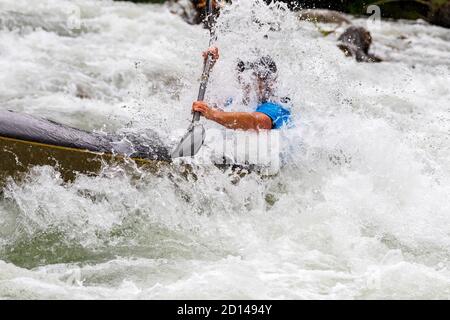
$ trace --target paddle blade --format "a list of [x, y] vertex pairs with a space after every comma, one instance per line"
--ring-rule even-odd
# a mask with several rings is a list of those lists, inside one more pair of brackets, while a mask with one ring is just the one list
[[203, 126], [199, 124], [193, 124], [190, 128], [174, 151], [173, 151], [170, 158], [184, 157], [193, 156], [197, 154], [204, 142], [205, 138], [205, 130]]

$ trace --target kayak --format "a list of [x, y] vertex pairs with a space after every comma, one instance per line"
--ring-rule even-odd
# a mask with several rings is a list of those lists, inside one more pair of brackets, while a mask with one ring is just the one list
[[[11, 111], [0, 111], [0, 188], [8, 177], [21, 178], [34, 166], [51, 166], [58, 170], [65, 181], [73, 181], [78, 174], [98, 175], [105, 166], [112, 165], [128, 165], [135, 166], [152, 173], [157, 173], [164, 169], [180, 171], [183, 175], [192, 171], [192, 165], [185, 161], [178, 161], [174, 164], [170, 156], [170, 148], [162, 142], [157, 134], [151, 130], [139, 133], [113, 134], [90, 132], [45, 119], [22, 113]], [[249, 132], [234, 132], [235, 137], [229, 141], [225, 140], [214, 144], [222, 147], [227, 143], [231, 146], [226, 148], [231, 154], [224, 155], [222, 150], [216, 150], [215, 157], [211, 161], [214, 167], [224, 170], [230, 169], [241, 176], [249, 172], [256, 172], [261, 175], [273, 175], [277, 173], [278, 167], [274, 170], [272, 163], [268, 166], [265, 159], [259, 156], [257, 161], [252, 161], [252, 155], [260, 155], [262, 149], [261, 140], [265, 146], [267, 139], [260, 139], [265, 135], [270, 136], [275, 132], [256, 135]], [[214, 138], [214, 132], [209, 132], [210, 138]], [[222, 132], [215, 133], [222, 139]], [[257, 148], [252, 151], [249, 145]], [[270, 140], [277, 141], [273, 136]], [[244, 148], [235, 148], [240, 145]]]
[[0, 182], [4, 181], [6, 177], [28, 172], [31, 167], [49, 165], [57, 168], [65, 180], [73, 180], [77, 173], [90, 174], [97, 174], [105, 164], [124, 163], [132, 161], [141, 167], [154, 171], [158, 170], [163, 165], [168, 165], [171, 161], [168, 149], [160, 140], [156, 133], [150, 131], [140, 134], [107, 134], [84, 131], [49, 120], [11, 111], [0, 111]]

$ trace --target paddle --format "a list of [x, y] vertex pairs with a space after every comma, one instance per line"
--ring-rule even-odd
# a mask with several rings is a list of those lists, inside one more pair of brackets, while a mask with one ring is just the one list
[[[194, 112], [192, 121], [187, 132], [183, 137], [178, 145], [172, 153], [170, 158], [193, 156], [197, 154], [204, 142], [205, 138], [205, 130], [202, 124], [199, 123], [201, 112]], [[209, 52], [207, 58], [205, 59], [197, 101], [203, 101], [204, 99], [210, 72], [213, 62], [213, 58]], [[216, 38], [213, 26], [213, 0], [208, 0], [206, 8], [207, 20], [207, 26], [210, 32], [209, 48], [211, 47]]]

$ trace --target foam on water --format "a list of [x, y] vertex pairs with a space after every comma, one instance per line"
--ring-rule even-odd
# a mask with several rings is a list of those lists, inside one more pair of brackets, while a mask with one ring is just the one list
[[[107, 168], [99, 177], [79, 176], [73, 183], [64, 183], [52, 167], [34, 168], [24, 183], [10, 181], [2, 192], [0, 203], [0, 298], [253, 298], [363, 298], [450, 298], [450, 204], [450, 108], [449, 30], [415, 22], [382, 22], [379, 28], [373, 27], [374, 53], [389, 61], [378, 64], [359, 64], [347, 58], [335, 47], [336, 34], [324, 38], [312, 23], [300, 22], [288, 11], [240, 0], [222, 14], [218, 24], [221, 59], [213, 71], [207, 97], [213, 102], [240, 95], [234, 69], [236, 60], [270, 53], [279, 66], [279, 92], [292, 98], [296, 128], [284, 133], [291, 146], [287, 163], [276, 176], [266, 177], [253, 173], [239, 179], [235, 173], [201, 165], [206, 158], [194, 159], [196, 177], [167, 171], [157, 175], [116, 167]], [[190, 122], [190, 105], [196, 96], [202, 63], [200, 53], [208, 43], [208, 33], [199, 26], [189, 26], [163, 6], [103, 1], [42, 1], [32, 7], [27, 0], [5, 0], [0, 3], [0, 108], [23, 111], [87, 129], [105, 130], [153, 128], [173, 146]], [[74, 7], [81, 12], [79, 28], [70, 16]], [[215, 124], [205, 123], [208, 131], [219, 128]], [[358, 18], [354, 23], [365, 26], [366, 21]]]

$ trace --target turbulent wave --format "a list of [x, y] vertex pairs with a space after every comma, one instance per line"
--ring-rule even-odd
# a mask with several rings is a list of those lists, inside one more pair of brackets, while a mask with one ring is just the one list
[[[203, 156], [193, 160], [193, 173], [165, 171], [155, 175], [135, 168], [107, 167], [98, 177], [80, 175], [75, 181], [66, 184], [53, 167], [34, 168], [22, 182], [10, 180], [2, 190], [0, 204], [0, 298], [259, 298], [264, 299], [305, 298], [448, 298], [450, 294], [449, 174], [450, 146], [450, 54], [448, 30], [419, 22], [383, 21], [379, 26], [369, 25], [374, 41], [373, 52], [386, 61], [379, 64], [360, 64], [344, 57], [335, 42], [343, 27], [325, 38], [313, 24], [299, 20], [285, 8], [240, 0], [224, 11], [218, 21], [218, 43], [222, 56], [212, 75], [207, 95], [209, 101], [221, 101], [240, 94], [234, 68], [236, 60], [269, 53], [279, 64], [279, 94], [291, 96], [296, 127], [282, 134], [290, 146], [287, 162], [275, 176], [245, 175], [204, 165], [210, 151], [219, 146], [210, 140]], [[169, 144], [175, 144], [190, 121], [190, 105], [195, 98], [202, 64], [200, 53], [208, 43], [208, 32], [199, 26], [189, 26], [163, 6], [103, 1], [43, 1], [31, 9], [27, 0], [4, 0], [0, 5], [0, 107], [38, 115], [86, 129], [110, 131], [150, 128], [157, 131]], [[215, 124], [206, 123], [209, 133], [219, 129]], [[366, 20], [351, 18], [355, 24], [366, 26]]]

